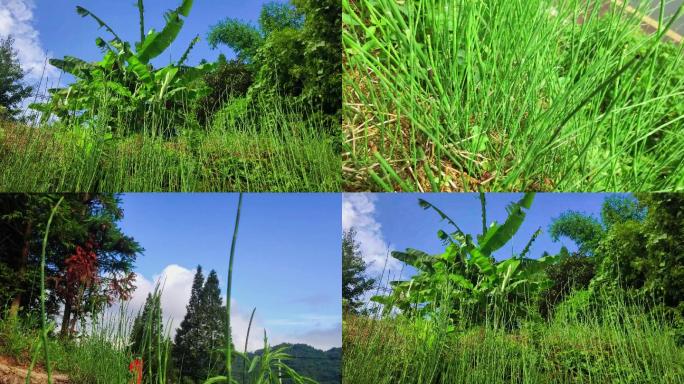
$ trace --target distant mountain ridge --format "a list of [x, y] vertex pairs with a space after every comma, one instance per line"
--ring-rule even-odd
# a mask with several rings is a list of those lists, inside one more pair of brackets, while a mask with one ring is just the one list
[[[342, 348], [332, 348], [326, 351], [320, 350], [305, 344], [295, 344], [283, 343], [272, 347], [273, 349], [283, 346], [288, 346], [287, 353], [292, 356], [291, 360], [287, 361], [287, 365], [303, 376], [309, 377], [316, 380], [321, 384], [341, 384], [341, 364]], [[261, 354], [262, 350], [258, 350], [253, 353], [249, 353], [250, 357], [257, 354]], [[289, 383], [292, 381], [283, 379], [283, 383]]]

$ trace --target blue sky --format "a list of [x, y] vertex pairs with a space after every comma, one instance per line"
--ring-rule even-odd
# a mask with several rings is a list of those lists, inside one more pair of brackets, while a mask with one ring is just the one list
[[[245, 326], [252, 308], [257, 307], [257, 328], [266, 328], [274, 342], [305, 342], [323, 348], [338, 345], [341, 338], [341, 317], [340, 194], [245, 194], [233, 270], [233, 302], [237, 309], [232, 316], [237, 328]], [[225, 295], [229, 251], [237, 203], [237, 194], [126, 194], [122, 196], [125, 217], [120, 224], [124, 232], [134, 237], [146, 250], [137, 260], [136, 273], [140, 274], [139, 293], [134, 301], [139, 305], [157, 277], [166, 282], [162, 303], [166, 314], [174, 316], [176, 326], [184, 314], [196, 265], [202, 265], [205, 276], [214, 268], [217, 272]], [[261, 343], [261, 330], [251, 334], [257, 336], [249, 344], [257, 346]], [[244, 329], [235, 329], [237, 342], [244, 343]]]
[[[42, 45], [57, 57], [68, 55], [79, 57], [89, 61], [101, 58], [100, 50], [94, 44], [96, 36], [109, 37], [104, 29], [98, 30], [98, 24], [91, 18], [83, 18], [75, 12], [76, 5], [83, 6], [105, 21], [125, 40], [133, 42], [139, 40], [137, 0], [112, 1], [92, 0], [38, 0], [35, 15], [36, 28], [40, 32]], [[271, 0], [199, 0], [194, 2], [190, 15], [177, 39], [167, 52], [153, 61], [154, 65], [166, 65], [169, 61], [169, 54], [175, 61], [180, 57], [192, 39], [199, 34], [202, 39], [192, 51], [189, 62], [196, 65], [202, 58], [213, 60], [222, 52], [229, 57], [233, 56], [232, 52], [224, 45], [212, 51], [206, 41], [206, 36], [211, 26], [228, 17], [238, 18], [243, 20], [257, 22], [262, 5]], [[168, 9], [175, 8], [180, 4], [180, 0], [145, 0], [145, 32], [152, 28], [160, 31], [165, 24], [163, 15]]]
[[[111, 38], [104, 29], [99, 29], [97, 24], [91, 17], [83, 18], [76, 13], [76, 5], [83, 6], [105, 21], [125, 40], [134, 42], [139, 40], [138, 14], [135, 0], [0, 0], [0, 39], [12, 34], [15, 39], [15, 47], [19, 52], [19, 59], [25, 71], [29, 73], [28, 82], [36, 82], [41, 76], [45, 57], [60, 58], [66, 55], [75, 56], [88, 61], [101, 59], [101, 54], [95, 43], [95, 37], [100, 36], [108, 40]], [[189, 64], [196, 64], [202, 59], [215, 60], [221, 52], [230, 58], [234, 56], [230, 49], [224, 46], [219, 47], [215, 50], [210, 49], [206, 41], [206, 36], [211, 26], [228, 17], [236, 18], [256, 23], [263, 5], [271, 0], [197, 0], [194, 4], [190, 15], [177, 39], [167, 51], [152, 62], [156, 65], [166, 65], [170, 59], [178, 60], [194, 36], [199, 35], [203, 40], [195, 46], [189, 58]], [[164, 12], [179, 5], [181, 0], [145, 0], [145, 32], [154, 27], [158, 32], [164, 25]], [[51, 83], [60, 75], [55, 68], [49, 67], [46, 74]]]
[[[481, 233], [481, 212], [478, 194], [452, 193], [444, 194], [345, 194], [343, 201], [343, 228], [354, 226], [359, 233], [358, 237], [362, 244], [366, 259], [373, 263], [370, 272], [379, 274], [384, 264], [386, 249], [403, 250], [409, 247], [419, 249], [434, 254], [443, 252], [443, 247], [436, 234], [439, 229], [450, 230], [446, 222], [441, 222], [439, 217], [433, 210], [425, 211], [418, 204], [418, 198], [422, 198], [434, 204], [448, 215], [467, 233], [477, 234]], [[600, 217], [601, 206], [606, 194], [588, 194], [538, 193], [521, 228], [511, 242], [494, 254], [499, 259], [510, 257], [513, 253], [521, 252], [537, 228], [541, 227], [543, 232], [537, 239], [531, 249], [531, 257], [539, 257], [545, 250], [552, 254], [558, 252], [563, 245], [575, 251], [577, 246], [570, 239], [562, 239], [558, 242], [553, 242], [548, 234], [548, 227], [554, 218], [558, 217], [564, 211], [575, 210]], [[488, 224], [495, 220], [502, 223], [507, 216], [505, 208], [511, 202], [519, 200], [522, 194], [516, 193], [487, 193], [487, 206]], [[394, 273], [402, 267], [397, 261], [389, 261]]]

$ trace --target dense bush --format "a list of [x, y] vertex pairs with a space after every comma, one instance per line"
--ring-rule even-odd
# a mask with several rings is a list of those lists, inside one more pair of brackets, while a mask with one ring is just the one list
[[572, 291], [586, 289], [589, 285], [595, 274], [595, 259], [580, 253], [575, 253], [571, 255], [562, 255], [557, 261], [546, 268], [546, 273], [553, 284], [542, 294], [543, 299], [540, 304], [540, 308], [541, 314], [548, 318], [557, 304], [563, 301]]
[[680, 194], [643, 194], [638, 196], [640, 203], [648, 209], [644, 222], [630, 220], [614, 225], [600, 242], [597, 252], [601, 259], [596, 281], [597, 286], [617, 286], [624, 289], [633, 289], [641, 294], [646, 295], [671, 307], [676, 307], [684, 301], [684, 227], [684, 196]]
[[337, 115], [337, 126], [341, 118], [340, 114], [342, 103], [342, 63], [341, 59], [342, 45], [341, 36], [342, 20], [341, 13], [342, 3], [337, 0], [293, 0], [293, 2], [306, 16], [302, 33], [302, 37], [304, 45], [305, 77], [303, 94], [316, 105], [320, 105], [325, 113], [329, 115]]
[[255, 98], [274, 95], [295, 96], [329, 116], [336, 116], [331, 125], [339, 126], [339, 112], [341, 108], [341, 5], [339, 1], [329, 0], [322, 1], [296, 0], [291, 5], [273, 2], [267, 4], [263, 7], [258, 26], [235, 19], [228, 18], [213, 26], [208, 36], [209, 44], [214, 47], [224, 44], [236, 51], [238, 57], [253, 65], [255, 69], [255, 80], [249, 95]]
[[197, 118], [200, 124], [203, 125], [210, 121], [212, 116], [223, 107], [228, 99], [245, 96], [253, 81], [253, 75], [251, 66], [239, 60], [233, 60], [227, 61], [223, 55], [221, 55], [216, 66], [204, 76], [204, 82], [210, 89], [209, 93], [198, 101]]

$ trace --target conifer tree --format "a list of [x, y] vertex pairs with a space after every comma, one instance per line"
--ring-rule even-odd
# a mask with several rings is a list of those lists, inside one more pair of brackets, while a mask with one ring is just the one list
[[160, 301], [160, 295], [157, 291], [152, 294], [148, 294], [145, 303], [141, 312], [139, 312], [134, 321], [131, 333], [131, 351], [135, 357], [143, 359], [144, 377], [146, 383], [157, 383], [165, 370], [166, 365], [167, 347], [168, 343], [164, 332], [162, 320], [162, 313]]
[[201, 299], [201, 317], [202, 321], [201, 325], [203, 354], [205, 361], [202, 374], [206, 377], [211, 377], [218, 374], [222, 371], [222, 366], [221, 362], [223, 357], [222, 349], [226, 338], [225, 332], [226, 326], [226, 312], [221, 300], [218, 276], [214, 270], [211, 270], [203, 287]]
[[204, 283], [204, 278], [201, 266], [198, 265], [194, 278], [192, 287], [190, 300], [186, 308], [186, 314], [180, 325], [175, 336], [174, 357], [175, 365], [181, 377], [192, 379], [199, 379], [199, 371], [201, 367], [199, 359], [201, 358], [199, 345], [201, 341], [200, 325], [201, 303], [201, 299]]
[[356, 231], [352, 228], [343, 233], [342, 244], [342, 290], [343, 306], [345, 310], [354, 313], [358, 312], [362, 304], [360, 297], [367, 291], [371, 289], [375, 283], [374, 279], [366, 277], [365, 272], [367, 266], [363, 258], [358, 241], [356, 239]]
[[21, 67], [18, 59], [17, 52], [13, 47], [14, 40], [12, 35], [4, 39], [0, 39], [0, 118], [12, 120], [16, 119], [20, 111], [17, 106], [21, 101], [29, 96], [32, 91], [32, 87], [23, 84], [24, 73]]

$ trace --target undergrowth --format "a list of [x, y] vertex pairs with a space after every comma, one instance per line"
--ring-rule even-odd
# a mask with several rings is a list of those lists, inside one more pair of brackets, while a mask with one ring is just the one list
[[530, 318], [509, 329], [493, 326], [496, 322], [479, 324], [466, 322], [450, 327], [444, 318], [419, 319], [396, 315], [382, 317], [350, 315], [345, 316], [343, 334], [343, 377], [345, 383], [623, 383], [681, 383], [684, 379], [684, 346], [678, 345], [672, 321], [663, 313], [643, 310], [641, 306], [628, 304], [626, 300], [608, 297], [587, 299], [587, 291], [578, 291], [575, 298], [569, 299], [558, 308], [552, 318], [548, 320]]
[[198, 127], [189, 116], [187, 126], [160, 126], [151, 114], [142, 127], [132, 127], [122, 120], [119, 126], [98, 126], [96, 117], [88, 122], [66, 123], [57, 121], [31, 126], [5, 122], [0, 124], [0, 191], [59, 192], [88, 191], [120, 192], [125, 191], [280, 191], [340, 191], [340, 159], [335, 140], [324, 117], [288, 106], [282, 101], [263, 106], [262, 112], [232, 111], [229, 106], [204, 127]]

